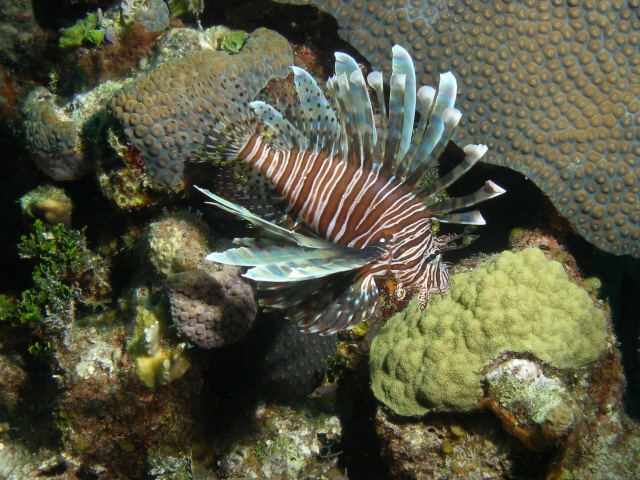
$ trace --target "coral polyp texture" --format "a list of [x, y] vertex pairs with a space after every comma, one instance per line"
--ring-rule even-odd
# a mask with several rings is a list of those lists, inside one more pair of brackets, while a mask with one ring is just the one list
[[135, 19], [141, 23], [147, 30], [155, 32], [160, 32], [164, 30], [169, 26], [170, 18], [168, 5], [162, 0], [148, 0], [148, 4], [147, 8], [142, 9], [137, 12]]
[[640, 0], [530, 1], [517, 2], [465, 0], [386, 0], [382, 2], [319, 0], [278, 0], [283, 3], [312, 4], [335, 17], [340, 27], [339, 35], [360, 51], [378, 71], [391, 71], [391, 45], [400, 44], [408, 50], [417, 65], [419, 84], [435, 84], [439, 73], [451, 70], [459, 79], [458, 108], [467, 113], [461, 121], [455, 137], [456, 141], [488, 144], [490, 150], [485, 161], [514, 169], [534, 181], [583, 237], [601, 249], [616, 254], [640, 255], [640, 34]]
[[149, 175], [160, 185], [177, 185], [183, 182], [185, 161], [197, 160], [199, 151], [204, 148], [207, 136], [222, 116], [231, 120], [237, 113], [234, 103], [251, 101], [272, 77], [285, 77], [289, 72], [288, 67], [293, 64], [292, 50], [288, 42], [276, 32], [261, 28], [253, 32], [240, 52], [235, 55], [213, 50], [203, 50], [173, 61], [166, 62], [128, 85], [112, 99], [111, 109], [122, 124], [129, 140], [143, 155]]
[[27, 144], [35, 159], [37, 166], [47, 175], [55, 180], [74, 180], [82, 177], [94, 168], [94, 163], [85, 158], [80, 151], [78, 131], [76, 122], [56, 104], [56, 97], [44, 87], [38, 87], [29, 94], [23, 103], [22, 110], [25, 115], [24, 128]]
[[164, 277], [194, 269], [204, 263], [209, 248], [206, 237], [210, 234], [210, 229], [198, 216], [184, 212], [177, 213], [168, 213], [150, 224], [146, 238], [146, 250], [149, 260], [158, 275]]
[[423, 313], [419, 312], [417, 299], [412, 300], [407, 309], [393, 317], [379, 332], [372, 344], [370, 356], [370, 369], [373, 391], [377, 398], [400, 415], [421, 415], [432, 409], [469, 410], [482, 398], [482, 370], [502, 352], [531, 353], [544, 362], [559, 368], [578, 368], [596, 360], [606, 348], [607, 323], [604, 315], [585, 291], [569, 280], [561, 264], [555, 261], [548, 261], [540, 250], [531, 248], [517, 253], [503, 252], [489, 265], [470, 272], [459, 273], [452, 277], [452, 286], [442, 297], [434, 296]]
[[257, 306], [251, 286], [241, 279], [237, 267], [223, 266], [221, 270], [211, 274], [201, 270], [193, 270], [173, 275], [166, 280], [165, 285], [170, 301], [172, 318], [180, 334], [190, 342], [204, 348], [214, 348], [234, 343], [248, 331], [257, 313]]
[[37, 87], [29, 93], [22, 105], [22, 111], [24, 115], [24, 133], [27, 146], [39, 169], [56, 181], [79, 179], [94, 169], [100, 152], [95, 140], [103, 133], [102, 128], [105, 123], [105, 107], [115, 92], [120, 89], [120, 84], [112, 81], [106, 81], [87, 93], [77, 95], [71, 100], [65, 103], [56, 95], [43, 87]]

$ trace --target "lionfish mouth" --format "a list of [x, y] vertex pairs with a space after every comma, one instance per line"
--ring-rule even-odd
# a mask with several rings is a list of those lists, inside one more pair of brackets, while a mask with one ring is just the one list
[[[431, 220], [479, 226], [486, 223], [478, 211], [455, 213], [505, 192], [491, 181], [472, 195], [428, 204], [427, 199], [447, 188], [483, 157], [488, 148], [482, 144], [464, 146], [465, 157], [452, 171], [421, 188], [452, 136], [462, 115], [454, 106], [458, 87], [453, 73], [441, 73], [438, 90], [428, 86], [417, 88], [413, 61], [405, 49], [397, 45], [393, 47], [389, 102], [385, 101], [382, 72], [372, 72], [366, 80], [354, 59], [343, 53], [336, 53], [335, 75], [327, 81], [330, 103], [312, 76], [301, 68], [293, 67], [295, 87], [300, 101], [289, 120], [265, 102], [253, 101], [247, 107], [264, 125], [259, 129], [249, 121], [217, 128], [210, 137], [210, 151], [247, 166], [256, 174], [247, 176], [251, 194], [233, 196], [234, 203], [202, 189], [215, 205], [249, 221], [259, 228], [260, 238], [234, 239], [240, 247], [210, 254], [207, 258], [216, 262], [250, 267], [244, 276], [258, 282], [258, 288], [267, 292], [259, 303], [267, 310], [282, 310], [304, 331], [328, 335], [353, 327], [372, 314], [379, 296], [375, 279], [390, 276], [404, 289], [418, 290], [425, 303], [430, 293], [448, 290], [448, 268], [440, 261], [443, 253], [469, 244], [475, 237], [467, 234], [433, 236]], [[269, 211], [275, 200], [286, 203], [290, 217], [287, 224], [302, 225], [302, 229], [289, 229], [256, 215], [256, 211]], [[375, 91], [380, 112], [378, 129], [367, 85]], [[380, 244], [380, 239], [394, 237], [394, 246]], [[420, 117], [414, 130], [416, 114]]]

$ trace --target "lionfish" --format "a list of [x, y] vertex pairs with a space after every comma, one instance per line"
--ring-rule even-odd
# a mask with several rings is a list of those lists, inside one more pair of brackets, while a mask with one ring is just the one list
[[[465, 235], [434, 236], [432, 221], [477, 225], [486, 223], [479, 212], [451, 213], [499, 195], [506, 191], [490, 181], [473, 194], [428, 204], [428, 199], [448, 187], [482, 158], [488, 148], [484, 145], [464, 146], [465, 158], [450, 172], [424, 187], [423, 181], [447, 145], [462, 115], [454, 106], [458, 86], [452, 73], [441, 73], [438, 90], [425, 85], [417, 90], [413, 61], [407, 51], [397, 44], [394, 48], [387, 115], [382, 72], [372, 72], [366, 79], [378, 98], [380, 125], [378, 130], [363, 74], [353, 57], [336, 51], [335, 75], [328, 80], [327, 89], [333, 101], [334, 110], [311, 75], [300, 67], [292, 67], [299, 101], [289, 122], [279, 111], [259, 100], [248, 104], [257, 118], [252, 127], [223, 124], [210, 136], [211, 153], [246, 164], [283, 199], [298, 228], [286, 228], [261, 217], [239, 205], [200, 188], [213, 202], [207, 202], [249, 221], [260, 230], [261, 237], [233, 240], [241, 247], [211, 254], [207, 258], [216, 262], [251, 267], [243, 276], [258, 282], [258, 289], [269, 292], [259, 302], [267, 310], [285, 310], [287, 318], [296, 321], [300, 330], [328, 335], [353, 327], [373, 313], [379, 295], [375, 279], [391, 279], [397, 283], [396, 294], [402, 298], [406, 291], [419, 291], [420, 307], [426, 306], [429, 295], [446, 291], [449, 285], [448, 265], [442, 262], [442, 253], [458, 246], [455, 241]], [[416, 110], [420, 116], [414, 132]]]

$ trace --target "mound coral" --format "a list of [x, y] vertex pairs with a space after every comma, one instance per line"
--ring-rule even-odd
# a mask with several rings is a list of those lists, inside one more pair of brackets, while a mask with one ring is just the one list
[[165, 283], [170, 302], [173, 321], [181, 335], [194, 344], [204, 348], [214, 348], [234, 343], [248, 331], [257, 313], [257, 307], [252, 288], [240, 278], [238, 268], [224, 265], [221, 270], [211, 274], [201, 270], [191, 270], [170, 276]]
[[235, 118], [237, 111], [234, 107], [235, 102], [246, 102], [254, 98], [272, 77], [284, 77], [289, 73], [288, 66], [293, 64], [292, 50], [287, 41], [277, 33], [261, 28], [251, 34], [240, 52], [235, 55], [207, 49], [160, 65], [148, 74], [129, 84], [111, 100], [111, 110], [122, 124], [129, 140], [143, 155], [149, 175], [160, 185], [178, 185], [184, 180], [184, 161], [196, 160], [204, 147], [206, 138], [218, 120], [224, 115], [229, 119]]
[[512, 168], [533, 180], [583, 237], [601, 249], [616, 254], [640, 255], [640, 168], [637, 159], [640, 154], [640, 51], [640, 1], [547, 1], [529, 0], [518, 2], [463, 0], [400, 0], [379, 2], [318, 0], [277, 0], [283, 3], [312, 4], [335, 17], [341, 29], [338, 34], [361, 52], [376, 70], [390, 71], [390, 46], [397, 43], [407, 48], [417, 65], [419, 82], [424, 85], [434, 84], [439, 72], [452, 71], [459, 79], [459, 108], [466, 113], [456, 133], [456, 141], [488, 144], [488, 162]]
[[62, 104], [56, 95], [43, 87], [38, 87], [29, 93], [22, 105], [22, 111], [25, 117], [24, 128], [26, 143], [35, 160], [36, 164], [46, 175], [58, 181], [78, 179], [95, 169], [96, 157], [91, 149], [96, 147], [95, 138], [104, 124], [105, 116], [104, 107], [115, 91], [121, 87], [118, 83], [107, 81], [87, 94], [79, 95], [72, 101]]
[[423, 314], [419, 312], [417, 299], [412, 300], [407, 309], [394, 317], [379, 332], [372, 344], [370, 356], [370, 371], [373, 391], [377, 398], [400, 415], [421, 415], [432, 409], [448, 409], [466, 410], [473, 408], [482, 397], [481, 372], [502, 352], [529, 352], [548, 364], [560, 368], [578, 368], [597, 359], [605, 349], [607, 329], [605, 317], [584, 290], [570, 282], [561, 264], [554, 261], [547, 261], [540, 250], [531, 248], [517, 253], [503, 252], [488, 266], [471, 272], [459, 273], [452, 278], [452, 286], [442, 298], [434, 297]]

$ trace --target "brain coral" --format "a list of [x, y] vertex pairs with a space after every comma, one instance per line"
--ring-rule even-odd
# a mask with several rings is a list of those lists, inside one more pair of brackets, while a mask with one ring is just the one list
[[260, 27], [250, 35], [243, 49], [237, 55], [211, 50], [203, 50], [179, 59], [161, 64], [149, 73], [129, 84], [112, 99], [111, 106], [112, 111], [122, 124], [129, 140], [143, 155], [149, 175], [160, 185], [179, 185], [183, 180], [184, 161], [197, 159], [197, 150], [202, 147], [207, 136], [222, 114], [232, 118], [237, 112], [234, 106], [237, 102], [245, 103], [253, 99], [272, 77], [285, 77], [289, 72], [288, 66], [293, 64], [292, 50], [287, 41], [275, 32]]
[[489, 265], [471, 272], [456, 274], [452, 279], [452, 286], [443, 297], [433, 297], [424, 313], [419, 313], [417, 299], [412, 300], [407, 309], [394, 317], [383, 327], [373, 341], [370, 354], [370, 369], [373, 391], [377, 398], [400, 415], [421, 415], [434, 408], [470, 409], [482, 396], [481, 380], [483, 368], [503, 351], [532, 353], [540, 359], [558, 368], [577, 368], [597, 359], [604, 350], [607, 326], [604, 314], [598, 309], [585, 291], [570, 281], [560, 263], [546, 259], [540, 250], [531, 248], [517, 253], [503, 252]]
[[640, 255], [640, 0], [526, 0], [517, 2], [466, 0], [386, 0], [382, 1], [280, 0], [284, 3], [314, 4], [335, 17], [340, 27], [339, 35], [359, 50], [377, 70], [390, 71], [391, 44], [401, 44], [410, 52], [417, 66], [419, 82], [425, 85], [435, 84], [438, 73], [451, 70], [459, 80], [459, 108], [466, 113], [456, 133], [456, 141], [488, 144], [488, 162], [514, 169], [534, 181], [583, 237], [601, 249], [617, 254]]
[[257, 313], [257, 307], [251, 287], [240, 278], [237, 267], [224, 266], [222, 270], [212, 274], [199, 270], [191, 270], [170, 276], [165, 283], [170, 300], [172, 317], [179, 332], [192, 343], [204, 348], [214, 348], [234, 343], [248, 331]]

